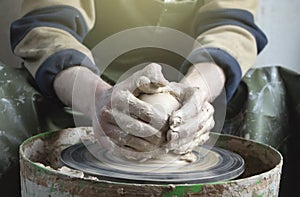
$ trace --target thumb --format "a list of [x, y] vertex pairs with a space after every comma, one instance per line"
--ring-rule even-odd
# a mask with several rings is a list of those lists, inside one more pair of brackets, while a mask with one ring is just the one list
[[169, 84], [169, 81], [165, 79], [165, 78], [162, 72], [162, 66], [156, 63], [150, 63], [152, 64], [148, 64], [141, 72], [141, 76], [137, 79], [136, 84], [138, 88], [141, 92], [149, 94], [157, 92], [157, 89], [161, 87], [163, 87]]
[[143, 93], [154, 93], [160, 87], [166, 86], [169, 83], [164, 77], [161, 70], [162, 70], [160, 65], [155, 63], [151, 63], [144, 67], [143, 69], [136, 72], [132, 75], [123, 81], [115, 85], [114, 88], [115, 91], [123, 90], [127, 90], [131, 92], [134, 92], [134, 95], [138, 95], [142, 92]]

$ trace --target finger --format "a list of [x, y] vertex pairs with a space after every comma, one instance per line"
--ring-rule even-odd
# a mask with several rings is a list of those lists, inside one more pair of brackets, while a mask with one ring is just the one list
[[204, 144], [209, 138], [209, 132], [206, 132], [204, 133], [200, 136], [192, 141], [177, 147], [178, 148], [176, 148], [172, 151], [177, 154], [185, 154], [189, 152], [192, 152], [195, 148]]
[[134, 136], [140, 137], [144, 138], [152, 136], [157, 136], [158, 138], [162, 135], [161, 132], [150, 125], [146, 123], [125, 114], [116, 110], [107, 110], [103, 111], [103, 117], [110, 123], [118, 126], [122, 131]]
[[[166, 140], [166, 132], [164, 131], [156, 131], [158, 132], [154, 135], [148, 136], [143, 137], [143, 139], [157, 146], [165, 142]], [[110, 110], [104, 110], [103, 113], [102, 118], [104, 119], [111, 124], [116, 125], [117, 125], [120, 123], [114, 118], [115, 114]], [[122, 132], [124, 132], [123, 130]]]
[[160, 86], [164, 86], [168, 84], [169, 83], [168, 80], [166, 80], [162, 72], [162, 66], [156, 63], [151, 63], [147, 65], [142, 71], [143, 76], [145, 76], [149, 78], [152, 83], [162, 85]]
[[137, 79], [136, 84], [137, 87], [139, 91], [139, 95], [141, 93], [151, 94], [156, 93], [159, 88], [162, 87], [166, 86], [169, 82], [170, 81], [166, 80], [162, 72], [162, 69], [160, 65], [155, 63], [152, 63], [148, 65], [141, 71], [142, 76]]
[[209, 137], [209, 133], [211, 129], [214, 125], [214, 121], [212, 117], [211, 119], [208, 120], [206, 125], [202, 128], [196, 132], [192, 135], [185, 138], [179, 138], [176, 140], [170, 141], [167, 145], [167, 147], [171, 150], [182, 150], [179, 152], [183, 152], [189, 150], [187, 149], [191, 150], [197, 146], [204, 144], [208, 139]]
[[168, 117], [169, 119], [168, 112], [161, 106], [157, 105], [153, 105], [139, 99], [132, 95], [128, 97], [129, 103], [129, 108], [130, 114], [138, 118], [147, 123], [158, 130], [165, 130], [164, 128], [168, 127]]
[[[187, 122], [188, 123], [183, 125], [179, 128], [181, 129], [177, 131], [171, 130], [173, 129], [168, 130], [167, 135], [167, 141], [173, 141], [183, 139], [185, 139], [191, 136], [199, 135], [203, 134], [200, 132], [203, 131], [207, 130], [207, 129], [206, 125], [200, 124], [195, 119], [191, 119], [191, 120]], [[213, 118], [207, 120], [206, 119], [207, 124], [211, 124], [211, 119], [213, 120]]]
[[[166, 154], [166, 150], [162, 148], [158, 148], [159, 146], [155, 147], [150, 145], [143, 141], [142, 140], [139, 144], [139, 141], [135, 141], [135, 139], [132, 139], [134, 142], [129, 145], [129, 144], [131, 140], [125, 140], [125, 143], [123, 142], [112, 141], [110, 137], [101, 135], [99, 136], [95, 136], [99, 144], [103, 147], [109, 150], [113, 150], [111, 151], [116, 155], [120, 157], [124, 157], [128, 159], [133, 160], [145, 161], [152, 158], [156, 158], [162, 154]], [[98, 158], [97, 153], [92, 154]]]
[[134, 92], [134, 90], [137, 95], [141, 92], [148, 93], [152, 93], [159, 87], [165, 86], [165, 85], [169, 83], [164, 77], [161, 70], [161, 66], [160, 65], [155, 63], [152, 63], [148, 65], [143, 69], [134, 73], [132, 76], [117, 84], [115, 86], [116, 91], [123, 90], [129, 90], [130, 92]]
[[156, 145], [149, 142], [144, 139], [131, 135], [125, 132], [119, 127], [117, 125], [106, 122], [102, 121], [104, 122], [101, 122], [101, 127], [106, 135], [114, 144], [120, 147], [129, 147], [135, 150], [136, 151], [149, 151], [154, 150], [158, 147]]
[[153, 94], [157, 92], [158, 92], [159, 88], [163, 87], [163, 85], [162, 84], [151, 81], [152, 80], [145, 76], [141, 76], [136, 82], [137, 84], [137, 88], [133, 93], [136, 95], [138, 95], [142, 93], [149, 94]]
[[131, 93], [128, 91], [124, 91], [118, 98], [113, 101], [117, 104], [112, 106], [117, 109], [117, 110], [122, 112], [128, 115], [128, 116], [132, 116], [141, 120], [146, 123], [150, 124], [150, 125], [158, 130], [162, 130], [166, 127], [168, 126], [168, 114], [161, 108], [159, 108], [141, 100], [137, 98]]
[[93, 121], [93, 131], [94, 137], [99, 144], [103, 147], [109, 150], [112, 150], [115, 145], [106, 134], [105, 134], [103, 129], [98, 121]]
[[204, 125], [206, 125], [208, 120], [211, 119], [213, 120], [214, 109], [213, 108], [209, 103], [206, 103], [203, 107], [202, 109], [196, 116], [185, 121], [182, 121], [181, 124], [171, 125], [170, 126], [171, 130], [168, 131], [167, 136], [167, 140], [170, 141], [175, 140], [179, 138], [185, 138], [192, 135], [197, 131], [201, 129]]
[[126, 135], [126, 137], [122, 139], [121, 143], [119, 143], [123, 145], [121, 146], [130, 147], [136, 151], [141, 152], [147, 152], [152, 151], [158, 148], [156, 145], [150, 143], [144, 139], [143, 138], [139, 138], [135, 136], [130, 135]]
[[[144, 139], [131, 135], [119, 128], [117, 124], [114, 124], [115, 120], [112, 114], [108, 112], [108, 108], [101, 113], [100, 118], [93, 120], [93, 126], [94, 134], [95, 138], [101, 146], [107, 149], [112, 150], [116, 150], [122, 148], [128, 148], [135, 152], [138, 151], [146, 152], [154, 150], [160, 145], [160, 141], [164, 138], [157, 136], [152, 136], [144, 138]], [[122, 156], [128, 156], [127, 154]], [[97, 121], [100, 120], [100, 122]]]
[[185, 137], [189, 135], [185, 135], [182, 131], [189, 130], [192, 132], [192, 131], [200, 129], [205, 122], [210, 118], [213, 117], [214, 111], [213, 106], [206, 102], [198, 114], [195, 116], [185, 121], [182, 121], [181, 124], [173, 125], [170, 126], [170, 127], [173, 131], [182, 132], [182, 137]]
[[170, 124], [175, 126], [178, 125], [194, 116], [200, 112], [202, 108], [204, 102], [204, 98], [202, 94], [198, 89], [194, 88], [187, 88], [184, 94], [183, 102], [183, 106], [178, 110], [174, 112], [170, 118]]
[[[197, 144], [196, 142], [199, 141], [196, 139], [201, 137], [202, 136], [194, 135], [193, 136], [189, 136], [185, 138], [181, 138], [176, 140], [171, 141], [168, 143], [167, 143], [166, 147], [171, 150], [180, 149], [184, 150], [184, 149], [188, 150], [187, 149], [195, 146], [191, 146]], [[209, 131], [202, 129], [200, 130], [202, 131], [198, 131], [199, 133], [201, 132], [202, 134], [203, 135]]]
[[176, 140], [170, 141], [168, 144], [168, 148], [171, 150], [176, 150], [176, 152], [181, 154], [185, 152], [190, 151], [197, 146], [204, 144], [209, 138], [209, 134], [211, 129], [213, 128], [214, 124], [215, 123], [213, 118], [210, 118], [203, 127], [192, 135], [185, 138], [180, 138]]

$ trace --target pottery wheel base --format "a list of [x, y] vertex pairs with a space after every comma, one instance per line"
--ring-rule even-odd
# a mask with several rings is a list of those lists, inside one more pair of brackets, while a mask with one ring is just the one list
[[[216, 147], [201, 146], [194, 150], [193, 153], [196, 157], [196, 161], [191, 163], [184, 161], [178, 160], [178, 157], [173, 154], [167, 154], [163, 160], [149, 160], [145, 162], [131, 161], [114, 156], [111, 151], [99, 148], [96, 144], [91, 143], [87, 144], [80, 143], [71, 146], [62, 151], [61, 156], [61, 161], [68, 167], [82, 171], [87, 174], [97, 177], [103, 180], [144, 184], [150, 183], [161, 184], [173, 184], [196, 183], [204, 183], [221, 181], [235, 179], [244, 172], [244, 159], [239, 155], [230, 151]], [[89, 150], [93, 150], [92, 152], [97, 153], [97, 159]]]

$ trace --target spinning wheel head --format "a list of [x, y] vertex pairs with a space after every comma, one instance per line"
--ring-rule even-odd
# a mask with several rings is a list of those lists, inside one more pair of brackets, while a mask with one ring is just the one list
[[81, 143], [70, 146], [61, 152], [61, 161], [68, 167], [83, 171], [85, 173], [99, 178], [104, 180], [113, 181], [136, 183], [177, 184], [192, 183], [204, 183], [228, 180], [236, 178], [244, 172], [244, 159], [239, 155], [230, 151], [216, 147], [212, 147], [202, 146], [195, 149], [192, 154], [196, 157], [195, 161], [190, 163], [179, 159], [178, 155], [168, 154], [161, 159], [153, 160], [149, 160], [145, 162], [140, 162], [128, 160], [124, 158], [117, 157], [108, 150], [100, 148], [97, 144], [93, 143], [85, 144]]

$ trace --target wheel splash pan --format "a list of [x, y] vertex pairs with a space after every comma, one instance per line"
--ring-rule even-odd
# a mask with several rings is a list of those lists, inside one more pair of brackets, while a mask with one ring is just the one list
[[88, 174], [83, 173], [83, 176], [74, 175], [62, 172], [57, 170], [63, 166], [60, 157], [62, 151], [71, 146], [81, 142], [81, 139], [92, 134], [91, 127], [83, 127], [81, 128], [73, 128], [40, 134], [32, 137], [23, 142], [20, 148], [20, 171], [22, 196], [42, 196], [40, 197], [73, 195], [74, 196], [171, 196], [186, 196], [190, 195], [211, 196], [278, 196], [281, 174], [283, 158], [279, 152], [270, 146], [253, 141], [240, 138], [234, 136], [211, 133], [210, 140], [218, 147], [235, 153], [241, 156], [244, 160], [244, 172], [239, 176], [231, 180], [214, 182], [202, 183], [136, 183], [126, 182], [126, 180], [107, 180]]

